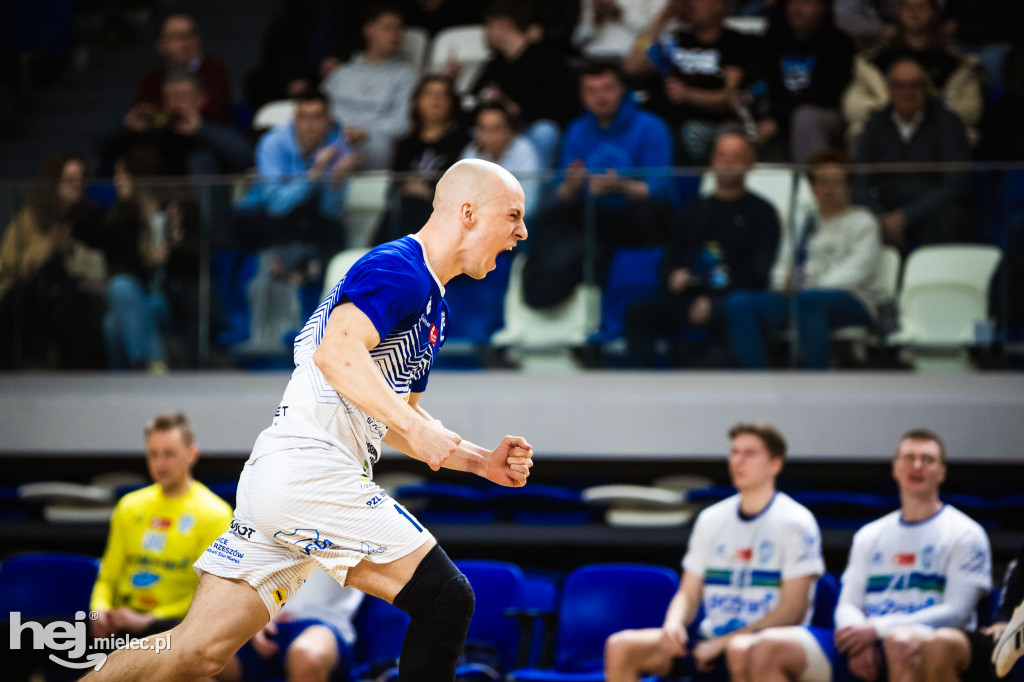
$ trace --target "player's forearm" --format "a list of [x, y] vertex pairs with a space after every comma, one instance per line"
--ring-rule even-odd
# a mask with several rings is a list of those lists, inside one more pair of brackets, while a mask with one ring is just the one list
[[691, 601], [686, 594], [680, 591], [676, 593], [672, 599], [666, 612], [664, 623], [666, 625], [682, 624], [689, 625], [695, 617], [697, 609], [696, 605], [691, 603]]
[[328, 345], [325, 340], [314, 355], [314, 361], [332, 387], [351, 404], [385, 424], [399, 436], [405, 437], [422, 417], [397, 394], [393, 391], [374, 363], [367, 349], [356, 340], [334, 340]]
[[867, 619], [862, 610], [854, 604], [846, 603], [840, 603], [837, 608], [834, 616], [836, 629], [853, 625], [858, 625], [864, 623]]

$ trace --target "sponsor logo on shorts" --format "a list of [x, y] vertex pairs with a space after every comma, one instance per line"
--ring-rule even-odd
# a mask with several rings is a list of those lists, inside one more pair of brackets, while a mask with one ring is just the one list
[[369, 508], [377, 508], [387, 500], [389, 496], [385, 491], [381, 491], [381, 492], [375, 495], [370, 499], [365, 502], [366, 506]]
[[378, 458], [378, 452], [374, 445], [368, 442], [366, 444], [367, 451], [370, 456], [374, 458]]
[[438, 340], [438, 330], [436, 326], [432, 324], [430, 327], [430, 334], [429, 339], [431, 345], [436, 345]]
[[287, 600], [287, 589], [283, 586], [276, 588], [273, 592], [275, 603], [279, 605], [283, 605]]
[[206, 552], [227, 560], [238, 565], [245, 555], [245, 554], [229, 546], [229, 540], [223, 536], [214, 540], [213, 544], [205, 550]]
[[321, 538], [318, 529], [296, 529], [287, 532], [283, 531], [278, 531], [274, 534], [274, 538], [284, 542], [290, 543], [295, 545], [307, 555], [335, 546], [332, 541], [326, 538]]
[[241, 539], [250, 540], [256, 528], [241, 523], [238, 519], [232, 519], [230, 526], [229, 532], [237, 537]]
[[361, 544], [361, 552], [368, 555], [373, 554], [383, 554], [387, 552], [389, 548], [385, 546], [381, 546], [371, 543], [363, 541]]

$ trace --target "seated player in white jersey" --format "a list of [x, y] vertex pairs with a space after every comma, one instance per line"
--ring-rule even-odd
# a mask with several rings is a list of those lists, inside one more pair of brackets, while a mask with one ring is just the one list
[[419, 403], [431, 366], [448, 328], [448, 309], [443, 300], [444, 284], [460, 273], [479, 279], [495, 268], [495, 258], [527, 237], [523, 191], [511, 173], [488, 161], [466, 160], [453, 165], [436, 184], [432, 215], [419, 233], [379, 246], [354, 265], [317, 310], [294, 342], [296, 367], [270, 426], [261, 433], [240, 478], [235, 519], [194, 565], [202, 577], [187, 617], [174, 629], [170, 652], [119, 651], [87, 680], [191, 679], [217, 674], [237, 650], [276, 614], [315, 568], [321, 568], [340, 583], [392, 602], [411, 616], [400, 659], [401, 682], [451, 681], [474, 607], [472, 588], [425, 528], [372, 480], [372, 468], [384, 443], [431, 467], [472, 472], [504, 486], [524, 486], [532, 463], [532, 447], [521, 437], [506, 436], [493, 451], [464, 440], [431, 417]]
[[297, 594], [289, 599], [286, 606], [232, 658], [215, 679], [219, 682], [257, 682], [268, 678], [275, 679], [283, 677], [288, 682], [309, 682], [315, 680], [350, 680], [349, 672], [354, 661], [353, 648], [357, 635], [353, 619], [364, 597], [363, 593], [349, 587], [343, 587], [319, 568], [312, 573]]
[[937, 435], [924, 429], [909, 430], [900, 440], [891, 471], [899, 490], [901, 508], [863, 527], [854, 536], [835, 615], [835, 632], [817, 628], [778, 628], [760, 633], [748, 651], [746, 680], [818, 682], [833, 680], [923, 680], [928, 679], [924, 649], [935, 628], [947, 626], [974, 630], [976, 603], [991, 587], [991, 559], [988, 539], [982, 527], [958, 510], [940, 500], [939, 489], [946, 476], [946, 448]]
[[[695, 520], [683, 566], [681, 586], [669, 605], [662, 628], [618, 631], [605, 644], [605, 675], [608, 682], [636, 682], [643, 675], [688, 674], [695, 680], [727, 680], [734, 659], [741, 658], [747, 644], [746, 634], [774, 626], [809, 623], [815, 581], [824, 572], [819, 529], [811, 512], [775, 487], [775, 480], [783, 467], [787, 443], [774, 427], [761, 424], [737, 424], [729, 432], [731, 447], [728, 463], [730, 478], [739, 493], [703, 510]], [[689, 641], [686, 627], [693, 622], [703, 601], [705, 612], [696, 641]]]

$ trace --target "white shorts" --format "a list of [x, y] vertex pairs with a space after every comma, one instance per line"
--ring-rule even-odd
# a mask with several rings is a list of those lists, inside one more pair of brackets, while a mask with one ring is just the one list
[[273, 618], [316, 568], [321, 567], [344, 587], [348, 570], [366, 558], [375, 563], [389, 563], [406, 556], [431, 539], [432, 535], [401, 505], [363, 473], [355, 458], [342, 453], [316, 449], [270, 452], [246, 463], [237, 487], [237, 504], [231, 525], [193, 564], [200, 577], [204, 571], [221, 577], [243, 579], [257, 590]]

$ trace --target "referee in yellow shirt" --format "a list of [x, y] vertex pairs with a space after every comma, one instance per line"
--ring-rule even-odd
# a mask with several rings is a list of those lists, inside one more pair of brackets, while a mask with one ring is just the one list
[[199, 451], [187, 418], [180, 414], [156, 416], [145, 428], [146, 462], [153, 484], [124, 496], [113, 511], [108, 542], [91, 598], [90, 609], [99, 616], [92, 624], [94, 637], [131, 635], [141, 637], [168, 629], [185, 616], [199, 580], [191, 564], [232, 521], [232, 511], [229, 505], [192, 477], [192, 469], [198, 459]]

